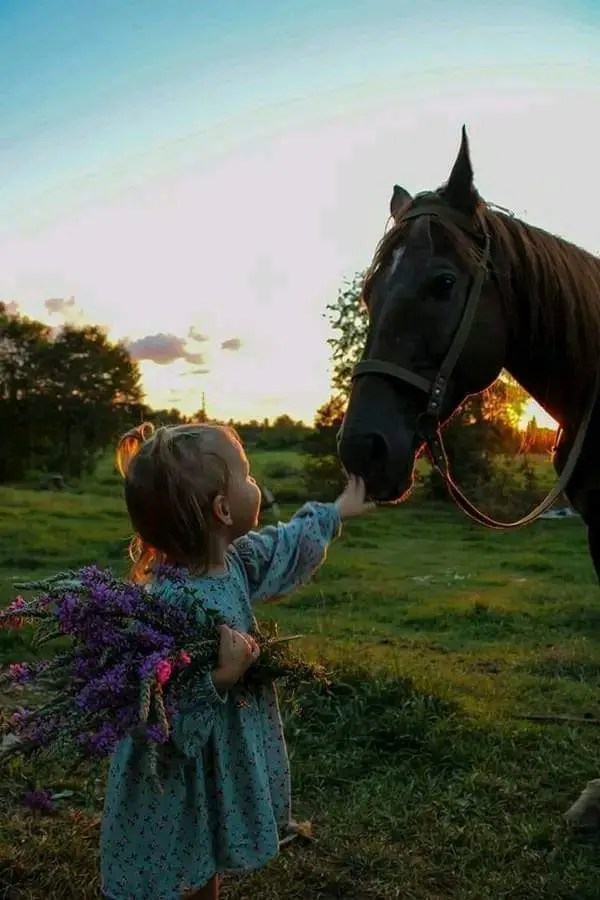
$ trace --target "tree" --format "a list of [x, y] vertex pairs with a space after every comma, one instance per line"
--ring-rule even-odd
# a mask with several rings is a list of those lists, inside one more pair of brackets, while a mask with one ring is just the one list
[[41, 386], [45, 396], [52, 396], [55, 407], [56, 449], [52, 465], [67, 474], [78, 476], [92, 471], [99, 457], [116, 435], [130, 426], [132, 417], [142, 404], [139, 367], [122, 344], [110, 342], [104, 332], [96, 326], [75, 327], [66, 325], [44, 348], [41, 360], [46, 382]]
[[56, 333], [43, 324], [23, 317], [0, 315], [0, 414], [5, 425], [0, 452], [0, 481], [20, 479], [30, 469], [42, 468], [58, 470], [64, 474], [78, 476], [91, 470], [106, 447], [122, 431], [143, 416], [144, 408], [138, 367], [122, 344], [110, 342], [102, 330], [95, 326], [78, 327], [66, 326]]
[[345, 398], [338, 394], [333, 396], [317, 410], [314, 425], [314, 429], [303, 442], [303, 449], [309, 455], [304, 464], [305, 479], [309, 496], [315, 499], [334, 500], [343, 488], [346, 478], [337, 455], [337, 434], [342, 424], [346, 403]]
[[48, 404], [42, 402], [40, 396], [32, 391], [32, 385], [42, 383], [41, 366], [43, 351], [50, 338], [51, 332], [47, 326], [0, 311], [0, 414], [3, 426], [0, 444], [0, 482], [13, 478], [19, 479], [35, 464], [32, 455], [35, 447], [47, 442], [45, 435], [40, 434], [39, 423], [46, 411]]
[[191, 416], [191, 419], [194, 424], [204, 424], [208, 423], [209, 419], [205, 409], [201, 408]]
[[332, 354], [332, 386], [334, 393], [347, 399], [350, 393], [352, 371], [363, 350], [368, 330], [368, 318], [366, 310], [360, 301], [365, 272], [354, 274], [353, 279], [346, 279], [338, 292], [336, 300], [326, 306], [330, 324], [335, 333], [328, 341]]
[[557, 435], [555, 429], [538, 426], [536, 418], [534, 416], [527, 424], [522, 440], [522, 447], [523, 451], [533, 454], [540, 454], [549, 455], [553, 451], [556, 441]]
[[338, 394], [328, 399], [317, 411], [314, 422], [314, 429], [306, 438], [303, 444], [303, 448], [307, 453], [315, 455], [327, 453], [336, 454], [336, 440], [337, 434], [342, 425], [346, 404], [345, 398]]

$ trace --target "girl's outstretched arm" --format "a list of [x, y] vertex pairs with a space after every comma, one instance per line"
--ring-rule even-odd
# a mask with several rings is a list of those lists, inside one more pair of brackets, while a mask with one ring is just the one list
[[280, 596], [307, 582], [325, 559], [328, 546], [339, 535], [341, 528], [341, 519], [338, 507], [335, 503], [314, 503], [306, 503], [292, 518], [289, 522], [250, 532], [234, 542], [233, 546], [245, 570], [248, 579], [251, 601], [255, 602]]

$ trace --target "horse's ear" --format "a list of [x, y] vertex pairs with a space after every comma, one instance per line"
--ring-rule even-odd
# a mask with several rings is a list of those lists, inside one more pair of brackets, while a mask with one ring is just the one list
[[409, 192], [399, 185], [394, 185], [393, 192], [390, 202], [390, 213], [393, 219], [396, 221], [400, 211], [412, 198]]
[[463, 125], [462, 129], [461, 142], [457, 157], [448, 180], [441, 190], [442, 196], [452, 207], [468, 215], [473, 214], [477, 205], [478, 195], [473, 183], [473, 171], [470, 156], [466, 127]]

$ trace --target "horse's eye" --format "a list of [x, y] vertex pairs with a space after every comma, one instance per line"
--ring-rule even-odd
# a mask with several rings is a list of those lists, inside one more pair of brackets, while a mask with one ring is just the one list
[[439, 299], [446, 299], [449, 295], [456, 282], [456, 277], [450, 273], [442, 273], [433, 277], [429, 285], [429, 292], [435, 297]]

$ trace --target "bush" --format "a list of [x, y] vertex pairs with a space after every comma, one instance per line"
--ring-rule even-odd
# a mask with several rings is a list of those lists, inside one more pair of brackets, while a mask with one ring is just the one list
[[[468, 499], [489, 515], [502, 519], [512, 519], [519, 518], [531, 510], [541, 499], [546, 490], [528, 457], [490, 456], [485, 455], [473, 465], [456, 465], [452, 470], [454, 481]], [[432, 470], [418, 479], [417, 495], [422, 499], [426, 500], [454, 502], [451, 497], [443, 480], [436, 470]]]
[[308, 499], [319, 500], [326, 502], [336, 500], [346, 484], [346, 478], [337, 457], [329, 455], [309, 457], [305, 463], [304, 470]]
[[298, 481], [296, 482], [291, 482], [278, 487], [276, 493], [276, 502], [284, 504], [290, 503], [299, 504], [303, 504], [307, 499], [307, 494], [303, 482]]
[[264, 464], [263, 470], [265, 477], [272, 479], [283, 479], [297, 476], [301, 471], [299, 467], [292, 465], [284, 460], [276, 460], [265, 465]]

